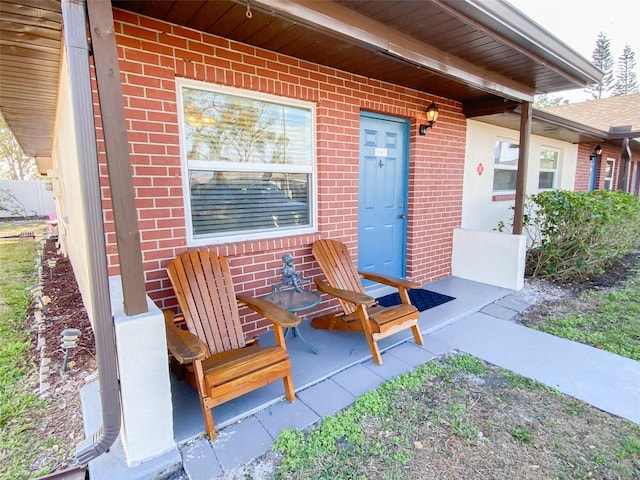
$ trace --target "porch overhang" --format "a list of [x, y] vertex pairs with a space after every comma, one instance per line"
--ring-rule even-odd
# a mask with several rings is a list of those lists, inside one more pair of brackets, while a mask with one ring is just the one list
[[[114, 7], [166, 21], [198, 31], [209, 33], [281, 54], [332, 67], [358, 75], [403, 86], [463, 103], [468, 109], [491, 100], [520, 102], [533, 100], [533, 95], [584, 87], [597, 81], [602, 75], [593, 65], [504, 1], [482, 2], [475, 0], [394, 0], [382, 2], [356, 2], [349, 0], [310, 2], [299, 0], [257, 0], [249, 3], [231, 0], [162, 1], [112, 0]], [[49, 158], [52, 154], [62, 34], [62, 18], [59, 0], [13, 0], [1, 2], [0, 8], [4, 21], [0, 26], [0, 110], [27, 155]], [[246, 14], [248, 4], [252, 14], [250, 19]]]
[[[609, 133], [598, 128], [590, 127], [550, 113], [537, 109], [533, 109], [532, 114], [532, 122], [531, 133], [572, 143], [602, 142], [609, 138]], [[521, 106], [517, 104], [499, 113], [474, 116], [474, 119], [482, 122], [518, 131], [519, 127], [521, 115]]]

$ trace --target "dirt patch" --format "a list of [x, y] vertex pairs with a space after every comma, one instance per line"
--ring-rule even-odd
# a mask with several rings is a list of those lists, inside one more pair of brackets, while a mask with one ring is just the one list
[[622, 286], [630, 277], [640, 270], [640, 252], [636, 251], [616, 260], [610, 268], [603, 274], [588, 281], [575, 284], [556, 284], [550, 281], [533, 278], [525, 279], [525, 288], [523, 294], [526, 298], [529, 293], [535, 300], [533, 305], [512, 319], [524, 325], [533, 327], [551, 317], [561, 317], [569, 313], [587, 313], [591, 311], [591, 306], [588, 302], [584, 302], [581, 297], [583, 293], [592, 292], [604, 292], [611, 291]]
[[[452, 383], [436, 381], [409, 402], [404, 401], [401, 393], [398, 407], [410, 409], [415, 400], [430, 406], [421, 416], [422, 421], [409, 411], [400, 417], [415, 418], [411, 452], [413, 461], [403, 471], [405, 478], [454, 479], [483, 478], [539, 479], [544, 478], [626, 478], [631, 479], [640, 473], [629, 459], [624, 461], [615, 455], [627, 438], [635, 434], [631, 423], [607, 414], [583, 403], [532, 384], [516, 387], [506, 380], [495, 367], [488, 367], [489, 376], [483, 377], [468, 375], [460, 377]], [[396, 427], [399, 431], [412, 428], [411, 424], [401, 424]], [[367, 479], [386, 478], [382, 475], [365, 474]]]
[[[48, 240], [45, 244], [42, 259], [42, 293], [46, 306], [42, 311], [42, 320], [37, 322], [38, 315], [30, 315], [29, 321], [33, 323], [33, 362], [40, 366], [39, 382], [36, 390], [46, 403], [40, 413], [39, 424], [35, 433], [48, 448], [40, 452], [32, 469], [37, 470], [48, 466], [53, 471], [66, 468], [72, 464], [76, 445], [85, 438], [79, 390], [87, 383], [97, 379], [94, 336], [73, 272], [69, 259], [58, 253], [55, 240]], [[68, 328], [79, 329], [81, 333], [76, 347], [70, 350], [65, 372], [63, 368], [65, 352], [61, 347], [62, 339], [61, 332]], [[55, 266], [49, 267], [49, 260], [55, 260]]]

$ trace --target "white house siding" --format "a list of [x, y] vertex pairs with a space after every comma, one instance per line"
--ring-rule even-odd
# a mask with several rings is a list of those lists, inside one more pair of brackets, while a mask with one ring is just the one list
[[[501, 220], [509, 226], [513, 217], [513, 211], [509, 208], [514, 205], [513, 197], [516, 192], [496, 194], [493, 190], [493, 175], [494, 149], [496, 140], [500, 139], [519, 143], [519, 131], [496, 126], [468, 119], [467, 125], [466, 152], [463, 191], [462, 228], [489, 231], [495, 229]], [[567, 190], [574, 190], [578, 150], [578, 145], [532, 134], [529, 152], [526, 191], [527, 195], [538, 193], [539, 157], [542, 148], [552, 148], [559, 150], [559, 162], [556, 188]], [[478, 166], [482, 165], [480, 174]], [[503, 199], [493, 198], [497, 196]]]

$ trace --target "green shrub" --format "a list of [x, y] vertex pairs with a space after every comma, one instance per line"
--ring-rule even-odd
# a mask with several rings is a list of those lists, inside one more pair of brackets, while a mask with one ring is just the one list
[[526, 275], [544, 277], [557, 281], [577, 281], [590, 278], [603, 272], [616, 259], [640, 247], [640, 202], [638, 197], [626, 193], [607, 191], [575, 192], [556, 190], [542, 192], [529, 197], [526, 208], [525, 226], [531, 241], [526, 260]]

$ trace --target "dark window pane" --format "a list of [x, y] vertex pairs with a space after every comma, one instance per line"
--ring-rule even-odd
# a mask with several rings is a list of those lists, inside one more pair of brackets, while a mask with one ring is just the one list
[[517, 170], [505, 170], [496, 168], [494, 171], [494, 185], [493, 187], [494, 191], [509, 190], [516, 190], [516, 184]]
[[538, 189], [550, 189], [554, 188], [554, 180], [555, 172], [539, 172], [539, 182]]
[[190, 171], [190, 185], [191, 211], [194, 235], [235, 233], [242, 232], [254, 232], [284, 228], [306, 227], [310, 225], [309, 202], [309, 176], [305, 174], [248, 172], [226, 172]]

